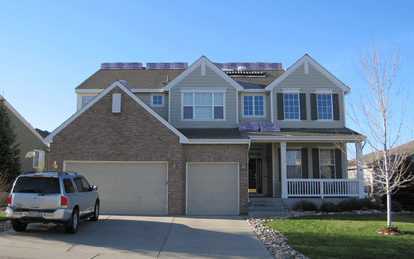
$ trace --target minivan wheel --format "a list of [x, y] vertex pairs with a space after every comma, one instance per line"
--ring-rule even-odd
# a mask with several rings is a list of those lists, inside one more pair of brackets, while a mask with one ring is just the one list
[[12, 221], [12, 225], [13, 229], [17, 232], [22, 232], [26, 230], [28, 224], [26, 223], [22, 223], [18, 221]]
[[79, 213], [77, 209], [74, 209], [73, 211], [70, 219], [65, 227], [66, 233], [73, 234], [77, 232], [79, 223]]
[[95, 204], [93, 215], [90, 219], [92, 221], [97, 221], [99, 217], [99, 200], [97, 200]]

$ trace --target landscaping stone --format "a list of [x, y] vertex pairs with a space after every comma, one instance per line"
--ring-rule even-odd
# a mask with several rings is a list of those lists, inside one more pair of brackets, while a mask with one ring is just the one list
[[[292, 217], [309, 216], [318, 216], [325, 215], [328, 213], [314, 212], [299, 212], [291, 211], [285, 215], [266, 218], [245, 218], [248, 224], [261, 242], [268, 250], [274, 258], [281, 259], [309, 259], [306, 256], [298, 252], [292, 248], [287, 244], [287, 238], [281, 233], [263, 225], [266, 223], [274, 220], [292, 218]], [[329, 213], [330, 215], [337, 214], [383, 214], [386, 212], [381, 212], [377, 210], [369, 210], [365, 211], [347, 211], [343, 212]], [[400, 214], [413, 213], [408, 211], [404, 211], [394, 214]]]

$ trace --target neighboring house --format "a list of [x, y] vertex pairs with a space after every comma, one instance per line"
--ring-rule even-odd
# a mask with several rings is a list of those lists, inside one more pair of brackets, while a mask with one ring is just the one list
[[[379, 167], [384, 159], [379, 151], [375, 151], [377, 152], [372, 152], [362, 157], [362, 166], [364, 177], [365, 194], [370, 197], [374, 197], [378, 192], [378, 187], [380, 186], [378, 182], [379, 179], [377, 175], [379, 170]], [[413, 161], [414, 155], [414, 140], [394, 148], [390, 149], [389, 152], [392, 160], [394, 156], [401, 156], [406, 157], [404, 164], [404, 166], [409, 166], [407, 170], [411, 175], [414, 171]], [[357, 164], [356, 160], [352, 160], [348, 162], [348, 174], [350, 179], [357, 179]]]
[[147, 63], [145, 68], [141, 63], [103, 63], [100, 69], [76, 88], [78, 111], [44, 140], [51, 145], [49, 168], [56, 164], [59, 170], [75, 171], [85, 175], [93, 185], [98, 185], [102, 199], [101, 212], [106, 213], [157, 214], [211, 214], [218, 215], [247, 213], [249, 197], [334, 197], [363, 196], [358, 180], [348, 180], [346, 156], [338, 147], [344, 150], [347, 143], [355, 143], [358, 151], [364, 137], [345, 127], [344, 96], [351, 90], [310, 57], [306, 55], [285, 71], [280, 63], [213, 63], [204, 56], [188, 67], [187, 63]]
[[11, 122], [14, 127], [14, 131], [17, 135], [17, 139], [16, 142], [19, 143], [20, 154], [21, 170], [23, 172], [25, 171], [44, 170], [47, 165], [47, 161], [49, 148], [48, 144], [45, 143], [43, 138], [4, 98], [0, 94], [0, 100], [4, 100], [5, 107], [11, 119]]

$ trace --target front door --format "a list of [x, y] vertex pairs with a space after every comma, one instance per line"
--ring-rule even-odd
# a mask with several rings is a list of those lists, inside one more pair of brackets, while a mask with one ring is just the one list
[[263, 190], [262, 189], [262, 159], [260, 158], [249, 158], [249, 193], [253, 193], [262, 194]]

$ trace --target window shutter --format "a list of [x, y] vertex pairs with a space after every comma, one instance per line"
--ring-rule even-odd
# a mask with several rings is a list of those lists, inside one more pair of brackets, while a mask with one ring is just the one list
[[112, 113], [120, 113], [121, 111], [121, 94], [115, 93], [114, 95], [113, 93], [112, 106]]
[[302, 179], [306, 179], [309, 178], [308, 173], [308, 149], [306, 148], [302, 148], [301, 150], [302, 168]]
[[313, 178], [315, 179], [319, 179], [319, 150], [317, 148], [313, 148], [312, 151], [313, 170]]
[[300, 119], [303, 120], [307, 120], [306, 102], [306, 94], [302, 93], [300, 95]]
[[278, 157], [279, 171], [279, 182], [281, 182], [281, 150], [279, 147], [278, 152]]
[[312, 94], [310, 95], [311, 99], [311, 120], [317, 120], [317, 107], [316, 94]]
[[336, 148], [335, 151], [335, 161], [336, 179], [342, 179], [342, 151], [340, 149]]
[[333, 99], [333, 110], [334, 120], [340, 120], [339, 105], [339, 103], [338, 94], [334, 94], [332, 95]]
[[284, 108], [283, 97], [283, 93], [277, 93], [277, 106], [278, 116], [278, 120], [284, 120]]

